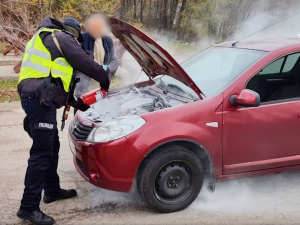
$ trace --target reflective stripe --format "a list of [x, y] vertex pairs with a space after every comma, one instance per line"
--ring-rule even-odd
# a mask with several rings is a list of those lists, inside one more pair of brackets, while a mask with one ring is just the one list
[[67, 67], [70, 65], [68, 63], [63, 61], [60, 59], [56, 60], [55, 62], [62, 66]]
[[[26, 46], [30, 49], [33, 45], [34, 46], [35, 43], [37, 38], [39, 37], [39, 32], [37, 32], [33, 37], [31, 41], [30, 40], [31, 44], [30, 46]], [[30, 61], [32, 54], [29, 53], [28, 59], [26, 60]]]
[[48, 60], [51, 60], [49, 54], [46, 53], [42, 51], [35, 49], [32, 47], [31, 47], [25, 52], [31, 54], [44, 58]]
[[72, 78], [73, 69], [64, 57], [60, 57], [52, 61], [50, 52], [45, 46], [42, 41], [39, 34], [42, 32], [52, 32], [56, 29], [41, 28], [33, 37], [27, 44], [20, 73], [20, 75], [18, 83], [25, 79], [35, 78], [46, 77], [52, 74], [53, 77], [61, 79], [65, 91], [68, 92], [70, 83]]
[[36, 70], [45, 74], [49, 74], [49, 70], [50, 72], [49, 68], [43, 66], [39, 64], [31, 62], [32, 61], [23, 61], [22, 64], [22, 68], [25, 67], [31, 68]]
[[52, 71], [53, 75], [58, 75], [67, 76], [67, 74], [61, 71], [54, 69]]
[[[30, 42], [27, 43], [29, 44], [25, 47], [29, 47], [28, 48], [33, 46], [35, 41], [37, 38], [39, 34], [38, 32], [37, 32], [30, 41]], [[29, 45], [30, 44], [32, 45]], [[27, 49], [26, 48], [26, 50], [27, 50]]]

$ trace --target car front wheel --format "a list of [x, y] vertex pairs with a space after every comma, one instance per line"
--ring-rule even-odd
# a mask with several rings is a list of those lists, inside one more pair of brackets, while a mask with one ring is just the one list
[[204, 176], [202, 164], [198, 157], [194, 153], [183, 147], [179, 146], [168, 146], [160, 149], [146, 158], [142, 165], [138, 179], [138, 189], [141, 196], [154, 210], [164, 213], [168, 213], [178, 211], [186, 208], [196, 199], [202, 187]]

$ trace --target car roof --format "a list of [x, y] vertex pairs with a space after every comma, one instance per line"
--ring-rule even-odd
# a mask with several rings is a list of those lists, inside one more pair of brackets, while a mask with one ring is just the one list
[[215, 46], [222, 47], [231, 47], [249, 49], [264, 51], [269, 51], [267, 52], [273, 51], [277, 49], [287, 47], [292, 45], [299, 44], [300, 46], [300, 37], [287, 37], [285, 38], [263, 39], [243, 40], [239, 42], [238, 42], [233, 46], [232, 46], [236, 41], [225, 42], [217, 45]]

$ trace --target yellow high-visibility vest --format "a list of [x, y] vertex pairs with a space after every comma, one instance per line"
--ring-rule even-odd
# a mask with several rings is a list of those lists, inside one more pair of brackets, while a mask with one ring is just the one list
[[45, 47], [39, 34], [42, 32], [51, 32], [57, 31], [61, 32], [62, 30], [45, 28], [40, 28], [37, 32], [26, 45], [25, 53], [23, 59], [19, 79], [18, 83], [25, 79], [36, 78], [48, 77], [51, 71], [51, 76], [55, 78], [60, 78], [62, 82], [65, 91], [68, 92], [69, 88], [72, 78], [73, 73], [73, 69], [70, 65], [65, 58], [61, 57], [57, 58], [53, 61], [51, 59], [51, 55], [47, 48]]

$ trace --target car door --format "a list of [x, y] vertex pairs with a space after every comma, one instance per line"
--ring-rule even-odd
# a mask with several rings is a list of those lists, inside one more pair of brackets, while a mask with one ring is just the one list
[[[264, 92], [269, 87], [274, 88], [273, 81], [278, 87], [271, 96], [267, 96], [262, 104], [258, 107], [247, 108], [239, 107], [231, 108], [228, 98], [224, 103], [224, 109], [223, 118], [224, 122], [223, 135], [223, 174], [230, 174], [253, 171], [282, 167], [291, 166], [300, 164], [300, 89], [299, 83], [300, 75], [300, 62], [299, 52], [295, 61], [295, 55], [291, 54], [291, 58], [279, 59], [262, 70], [243, 85], [244, 88], [253, 89], [246, 84], [259, 77], [267, 76], [262, 85], [257, 84], [253, 90], [257, 92]], [[279, 94], [275, 93], [287, 87], [287, 91], [299, 90], [294, 96], [285, 93]], [[282, 96], [274, 100], [272, 95]], [[284, 73], [289, 74], [284, 78]], [[277, 83], [281, 81], [281, 86]], [[277, 69], [280, 68], [280, 73]]]

